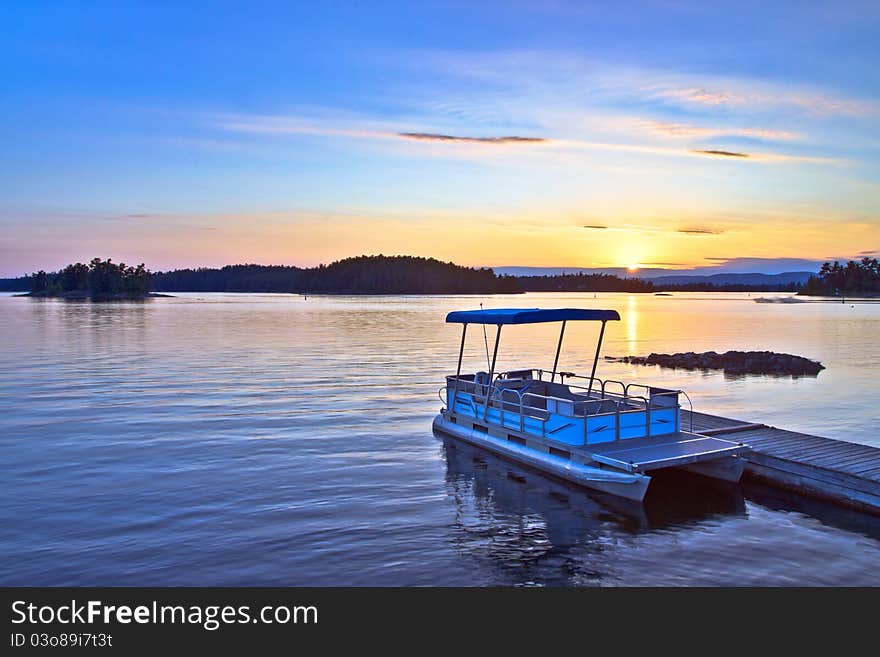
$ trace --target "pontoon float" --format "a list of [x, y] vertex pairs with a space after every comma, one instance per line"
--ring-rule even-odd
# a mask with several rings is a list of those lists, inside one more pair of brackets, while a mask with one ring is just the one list
[[[516, 308], [449, 312], [446, 322], [462, 324], [461, 344], [456, 375], [446, 377], [446, 385], [439, 390], [444, 405], [434, 422], [435, 429], [526, 465], [583, 486], [638, 501], [644, 498], [654, 471], [667, 468], [679, 468], [725, 481], [738, 481], [742, 473], [747, 445], [682, 430], [680, 397], [684, 391], [596, 378], [596, 369], [607, 322], [621, 319], [616, 310], [576, 309], [530, 309]], [[562, 322], [551, 373], [538, 369], [495, 370], [502, 326]], [[590, 376], [557, 371], [566, 325], [570, 321], [602, 322]], [[489, 372], [461, 373], [467, 328], [471, 324], [497, 326]]]

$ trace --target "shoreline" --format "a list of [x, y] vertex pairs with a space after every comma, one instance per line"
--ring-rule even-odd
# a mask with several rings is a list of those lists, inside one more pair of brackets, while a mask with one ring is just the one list
[[107, 295], [92, 295], [87, 292], [79, 291], [73, 292], [51, 293], [43, 293], [25, 292], [11, 295], [14, 297], [37, 298], [42, 299], [53, 299], [91, 301], [103, 302], [108, 301], [121, 301], [144, 300], [152, 298], [174, 298], [169, 294], [152, 292], [144, 294], [132, 294], [122, 293]]

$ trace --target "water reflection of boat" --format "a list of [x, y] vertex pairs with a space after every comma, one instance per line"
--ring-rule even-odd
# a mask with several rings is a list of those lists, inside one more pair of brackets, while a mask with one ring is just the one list
[[659, 478], [643, 504], [583, 488], [516, 464], [472, 445], [438, 433], [447, 465], [446, 483], [456, 508], [454, 539], [459, 550], [470, 556], [487, 559], [502, 571], [515, 574], [519, 580], [546, 583], [600, 583], [604, 578], [602, 553], [618, 549], [641, 534], [661, 529], [687, 531], [694, 526], [726, 516], [746, 514], [744, 501], [738, 485], [719, 486], [701, 477], [685, 473]]
[[[435, 429], [516, 461], [584, 486], [641, 502], [654, 475], [667, 469], [680, 468], [725, 481], [739, 481], [748, 446], [720, 438], [690, 433], [681, 427], [680, 396], [683, 391], [596, 378], [596, 369], [607, 322], [621, 319], [615, 310], [577, 309], [528, 309], [517, 308], [450, 312], [445, 321], [463, 324], [457, 371], [448, 377], [439, 394], [444, 405], [434, 422]], [[551, 372], [531, 367], [498, 372], [496, 364], [502, 326], [557, 322], [562, 324]], [[569, 320], [602, 322], [590, 376], [557, 371], [566, 324]], [[489, 371], [462, 374], [462, 361], [468, 324], [495, 325], [497, 330]]]

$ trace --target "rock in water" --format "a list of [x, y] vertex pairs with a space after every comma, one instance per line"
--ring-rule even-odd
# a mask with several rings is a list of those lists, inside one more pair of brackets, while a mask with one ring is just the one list
[[628, 356], [617, 359], [621, 362], [642, 365], [656, 365], [673, 369], [702, 370], [721, 370], [727, 374], [739, 375], [752, 374], [764, 374], [780, 376], [816, 376], [824, 367], [821, 363], [796, 355], [766, 351], [728, 351], [722, 354], [712, 351], [700, 353], [690, 352], [670, 354], [652, 353], [646, 357], [636, 356]]

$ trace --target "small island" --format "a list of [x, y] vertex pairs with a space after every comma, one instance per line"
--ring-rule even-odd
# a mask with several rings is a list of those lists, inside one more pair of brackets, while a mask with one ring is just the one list
[[20, 296], [43, 298], [84, 299], [95, 301], [134, 300], [166, 295], [152, 293], [152, 273], [142, 264], [134, 267], [119, 263], [113, 263], [111, 259], [103, 260], [95, 258], [88, 264], [80, 263], [70, 264], [58, 272], [51, 273], [41, 270], [28, 277], [30, 282], [30, 292]]
[[700, 370], [720, 370], [729, 375], [745, 375], [749, 374], [781, 376], [817, 376], [824, 367], [821, 363], [796, 355], [766, 351], [729, 351], [720, 354], [714, 351], [699, 353], [689, 352], [670, 354], [652, 353], [646, 357], [630, 356], [608, 359], [613, 361], [642, 365], [653, 365], [673, 369]]

